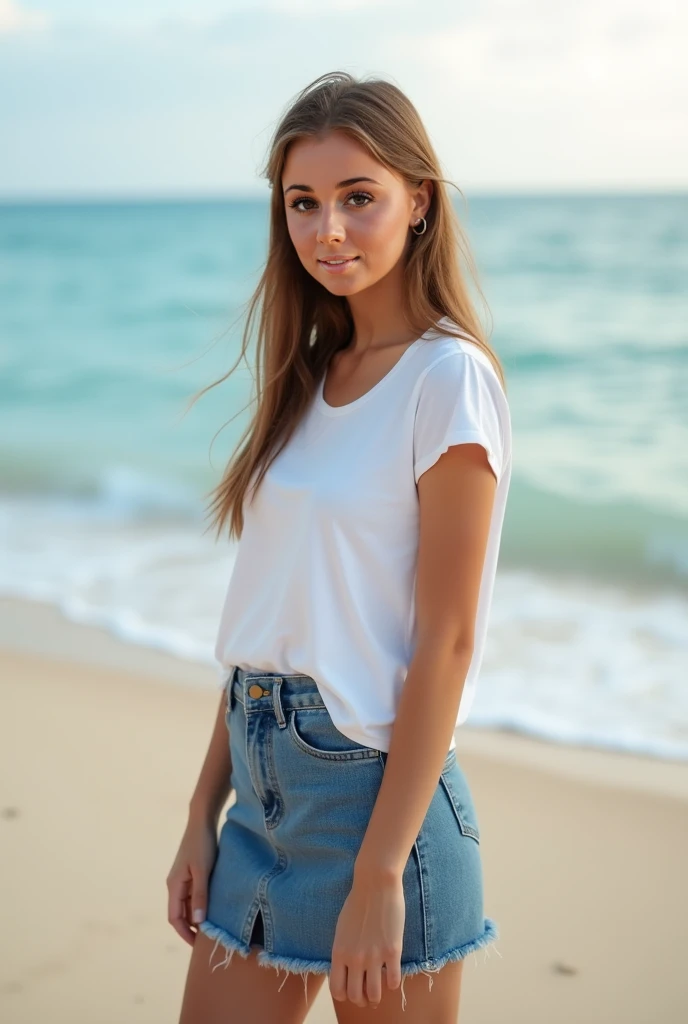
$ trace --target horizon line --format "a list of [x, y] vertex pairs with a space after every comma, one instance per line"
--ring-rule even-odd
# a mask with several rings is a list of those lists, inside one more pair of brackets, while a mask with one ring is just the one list
[[[248, 202], [268, 203], [270, 196], [264, 193], [237, 190], [222, 192], [138, 192], [76, 193], [0, 194], [0, 206], [64, 205], [108, 205], [154, 203], [193, 203]], [[615, 186], [573, 188], [569, 187], [494, 189], [487, 188], [463, 189], [464, 198], [469, 192], [473, 198], [620, 198], [679, 197], [688, 195], [686, 186], [666, 187], [647, 186], [627, 188]]]

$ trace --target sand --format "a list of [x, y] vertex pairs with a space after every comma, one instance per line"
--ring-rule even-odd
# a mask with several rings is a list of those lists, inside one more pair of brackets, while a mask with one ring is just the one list
[[[165, 878], [177, 848], [194, 782], [205, 752], [219, 698], [215, 671], [120, 642], [98, 629], [70, 624], [46, 604], [0, 601], [0, 865], [3, 885], [0, 978], [0, 1020], [5, 1024], [129, 1024], [172, 1024], [177, 1020], [190, 949], [167, 924]], [[465, 726], [457, 730], [457, 752], [471, 785], [480, 817], [486, 913], [497, 921], [501, 933], [496, 945], [473, 955], [466, 962], [460, 1020], [466, 1024], [684, 1024], [688, 1019], [688, 764], [556, 745], [512, 734]], [[336, 1020], [325, 983], [308, 1015], [309, 1024], [331, 1024]]]

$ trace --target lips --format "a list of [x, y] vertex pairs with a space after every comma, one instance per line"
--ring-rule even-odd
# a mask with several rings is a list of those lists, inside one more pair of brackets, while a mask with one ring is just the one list
[[318, 262], [323, 263], [330, 265], [334, 264], [337, 265], [341, 263], [346, 262], [352, 261], [359, 258], [356, 256], [347, 256], [343, 257], [335, 257], [319, 259]]
[[355, 265], [360, 257], [336, 257], [337, 260], [343, 259], [343, 262], [328, 262], [325, 260], [318, 260], [319, 264], [328, 275], [339, 275], [344, 274]]

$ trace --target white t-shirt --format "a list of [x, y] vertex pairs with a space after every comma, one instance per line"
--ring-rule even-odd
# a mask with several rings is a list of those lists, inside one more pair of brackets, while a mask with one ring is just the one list
[[360, 398], [341, 407], [328, 406], [323, 397], [324, 376], [294, 435], [270, 467], [251, 503], [247, 493], [244, 526], [224, 603], [215, 650], [225, 684], [233, 667], [312, 675], [336, 727], [353, 741], [388, 752], [397, 705], [416, 642], [414, 595], [419, 535], [419, 501], [415, 483], [450, 445], [471, 441], [483, 445], [498, 480], [481, 583], [474, 634], [474, 651], [465, 681], [456, 726], [467, 720], [482, 659], [511, 470], [511, 429], [508, 402], [491, 362], [475, 343], [430, 331], [411, 344], [384, 378]]

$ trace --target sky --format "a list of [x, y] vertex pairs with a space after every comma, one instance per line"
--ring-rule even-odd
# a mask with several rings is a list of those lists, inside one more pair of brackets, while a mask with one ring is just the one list
[[688, 6], [683, 0], [362, 0], [337, 5], [317, 0], [193, 0], [120, 0], [107, 6], [88, 0], [0, 0], [0, 199], [30, 198], [241, 195], [268, 196], [268, 183], [259, 176], [271, 133], [290, 100], [315, 77], [337, 68], [361, 76], [379, 75], [401, 87], [419, 110], [447, 176], [470, 192], [651, 191], [686, 189], [688, 181]]

